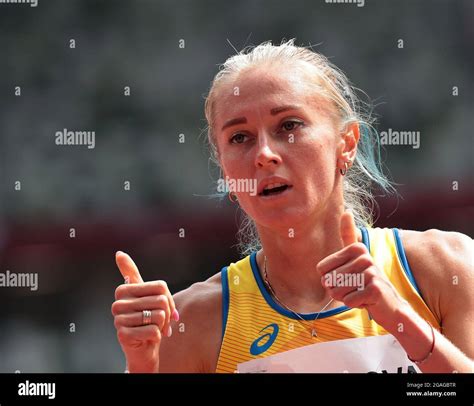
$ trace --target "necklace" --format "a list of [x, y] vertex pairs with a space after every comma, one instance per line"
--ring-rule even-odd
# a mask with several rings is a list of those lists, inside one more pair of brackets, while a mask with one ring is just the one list
[[[304, 327], [307, 328], [305, 322], [309, 322], [306, 320], [302, 317], [295, 311], [282, 302], [277, 296], [268, 279], [267, 270], [267, 259], [264, 254], [264, 280], [272, 295], [278, 302], [281, 305], [293, 314]], [[333, 301], [335, 299], [331, 298], [329, 302], [319, 311], [313, 321], [313, 325], [311, 329], [311, 337], [317, 337], [317, 333], [316, 329], [314, 325], [315, 322], [318, 318], [321, 312], [325, 310]]]

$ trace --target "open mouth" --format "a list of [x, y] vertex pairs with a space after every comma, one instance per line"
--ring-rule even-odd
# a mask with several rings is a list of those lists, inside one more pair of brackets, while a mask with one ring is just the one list
[[280, 194], [286, 190], [291, 186], [284, 184], [280, 183], [276, 183], [274, 184], [270, 184], [266, 186], [260, 194], [262, 196], [268, 196]]

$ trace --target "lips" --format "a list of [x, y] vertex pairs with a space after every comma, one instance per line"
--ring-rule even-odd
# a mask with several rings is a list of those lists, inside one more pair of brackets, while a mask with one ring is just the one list
[[261, 180], [258, 186], [258, 196], [268, 196], [284, 192], [286, 190], [292, 186], [289, 181], [283, 178], [277, 177], [272, 177]]
[[266, 196], [282, 192], [288, 188], [288, 185], [282, 184], [272, 184], [265, 187], [265, 188], [262, 193], [262, 195]]

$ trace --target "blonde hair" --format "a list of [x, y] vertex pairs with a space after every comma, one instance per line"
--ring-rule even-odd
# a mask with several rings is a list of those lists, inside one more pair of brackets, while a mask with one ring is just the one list
[[[314, 75], [313, 85], [317, 87], [318, 96], [331, 102], [337, 119], [342, 129], [351, 123], [358, 123], [360, 133], [357, 154], [353, 165], [344, 177], [343, 185], [344, 203], [345, 209], [352, 209], [357, 226], [373, 226], [373, 218], [376, 202], [371, 189], [374, 184], [386, 192], [396, 192], [391, 181], [383, 174], [380, 153], [380, 143], [377, 131], [373, 127], [375, 120], [372, 114], [372, 104], [362, 102], [356, 93], [358, 89], [353, 87], [343, 72], [329, 61], [326, 57], [308, 48], [294, 45], [295, 39], [277, 45], [272, 45], [271, 40], [254, 47], [248, 47], [226, 60], [213, 80], [205, 104], [205, 114], [208, 125], [207, 132], [212, 161], [220, 168], [219, 157], [214, 135], [214, 119], [216, 99], [220, 88], [233, 79], [244, 70], [264, 64], [283, 63], [287, 65], [301, 62], [311, 68], [310, 75]], [[255, 224], [251, 218], [244, 213], [238, 233], [240, 254], [247, 255], [261, 248], [261, 246]]]

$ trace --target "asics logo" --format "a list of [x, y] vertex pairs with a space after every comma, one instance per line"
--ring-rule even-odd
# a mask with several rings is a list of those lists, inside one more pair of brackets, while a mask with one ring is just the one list
[[[263, 353], [269, 349], [276, 339], [279, 331], [278, 324], [273, 323], [260, 330], [260, 333], [266, 331], [268, 328], [270, 332], [266, 332], [266, 333], [255, 340], [252, 344], [250, 348], [250, 353], [255, 356]], [[262, 340], [266, 340], [264, 343], [260, 345]]]

